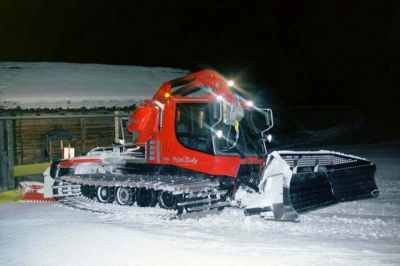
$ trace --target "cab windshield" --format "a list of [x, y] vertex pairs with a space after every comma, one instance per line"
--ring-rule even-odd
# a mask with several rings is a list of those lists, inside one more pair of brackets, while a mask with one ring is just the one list
[[260, 132], [254, 125], [255, 119], [254, 120], [256, 110], [253, 109], [249, 110], [241, 108], [234, 110], [230, 109], [229, 105], [224, 106], [219, 102], [213, 103], [178, 103], [176, 111], [175, 128], [176, 137], [182, 145], [191, 149], [210, 154], [229, 156], [262, 156], [264, 153], [264, 148]]

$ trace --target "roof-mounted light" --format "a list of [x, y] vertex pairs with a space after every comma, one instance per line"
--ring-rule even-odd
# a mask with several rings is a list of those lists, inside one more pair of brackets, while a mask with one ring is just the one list
[[171, 97], [169, 96], [171, 96], [169, 92], [166, 92], [164, 95], [164, 97], [167, 99]]
[[233, 80], [229, 80], [227, 83], [227, 84], [229, 87], [233, 87], [235, 85]]

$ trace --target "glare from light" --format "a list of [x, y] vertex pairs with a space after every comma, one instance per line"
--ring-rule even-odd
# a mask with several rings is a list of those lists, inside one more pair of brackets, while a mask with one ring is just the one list
[[233, 80], [229, 80], [227, 83], [227, 84], [229, 87], [233, 87], [234, 85], [234, 81]]
[[223, 134], [222, 130], [217, 130], [216, 132], [216, 136], [219, 138], [220, 138], [224, 135]]
[[246, 100], [246, 105], [249, 107], [253, 107], [254, 105], [253, 101], [249, 101], [251, 100], [247, 101]]
[[170, 93], [166, 92], [164, 95], [165, 98], [169, 98], [170, 97]]
[[272, 141], [272, 136], [270, 133], [267, 137], [268, 142], [271, 143]]
[[223, 100], [223, 96], [221, 95], [217, 95], [216, 97], [218, 101], [222, 101]]

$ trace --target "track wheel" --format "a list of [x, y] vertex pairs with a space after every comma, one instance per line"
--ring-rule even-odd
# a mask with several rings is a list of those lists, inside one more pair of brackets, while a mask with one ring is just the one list
[[144, 188], [140, 188], [136, 190], [136, 195], [137, 205], [141, 207], [154, 207], [157, 203], [157, 197], [155, 191], [151, 189], [149, 190]]
[[116, 199], [119, 205], [126, 205], [130, 206], [133, 205], [134, 201], [134, 193], [132, 189], [130, 188], [123, 187], [119, 187], [116, 191]]
[[177, 199], [175, 195], [174, 195], [170, 192], [162, 191], [159, 196], [158, 198], [158, 202], [161, 208], [169, 209], [173, 209], [176, 207], [176, 203]]
[[97, 189], [97, 193], [96, 195], [99, 202], [104, 203], [110, 203], [114, 201], [114, 189], [109, 187], [98, 187]]

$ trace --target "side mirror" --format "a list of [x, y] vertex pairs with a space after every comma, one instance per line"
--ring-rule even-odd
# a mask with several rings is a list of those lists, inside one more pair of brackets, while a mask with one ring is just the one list
[[123, 118], [120, 118], [120, 129], [121, 135], [123, 140], [125, 140], [125, 134], [127, 133], [127, 129], [129, 121], [129, 118], [125, 117], [121, 117]]
[[128, 118], [124, 117], [120, 119], [122, 128], [124, 129], [127, 128], [129, 120]]
[[268, 128], [269, 129], [273, 127], [273, 117], [272, 110], [270, 109], [265, 109], [266, 124]]
[[273, 127], [273, 119], [272, 110], [270, 109], [257, 109], [259, 110], [254, 110], [250, 115], [250, 122], [252, 127], [255, 131], [259, 133], [263, 133], [267, 131]]

